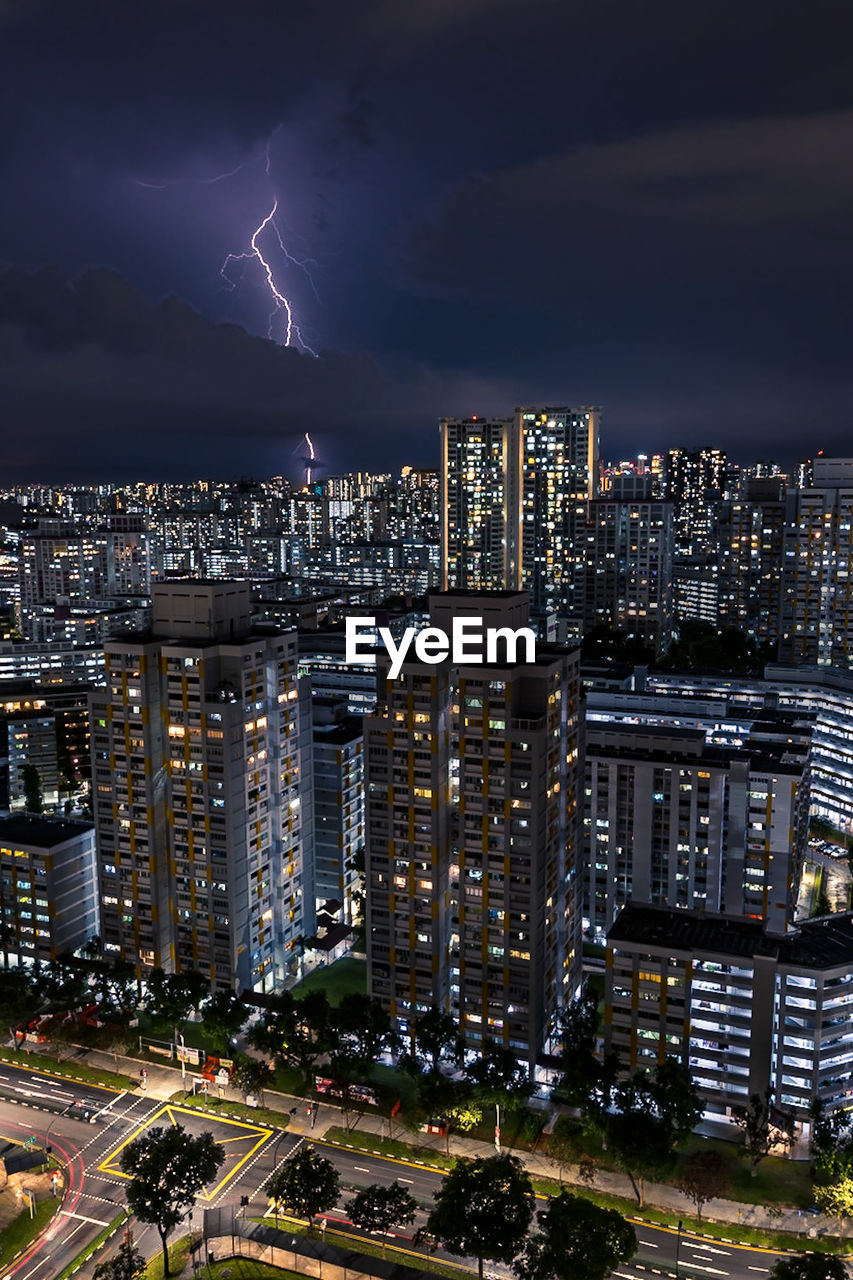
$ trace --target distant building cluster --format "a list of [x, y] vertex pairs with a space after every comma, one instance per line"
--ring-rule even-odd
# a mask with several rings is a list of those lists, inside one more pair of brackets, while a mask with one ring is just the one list
[[[598, 407], [524, 406], [507, 416], [442, 419], [436, 468], [318, 477], [300, 489], [285, 479], [17, 487], [0, 493], [0, 927], [5, 962], [34, 962], [81, 948], [93, 935], [138, 971], [199, 969], [216, 989], [271, 993], [355, 946], [366, 953], [369, 988], [403, 1032], [431, 1005], [452, 1013], [470, 1050], [497, 1039], [545, 1081], [558, 1011], [591, 975], [604, 991], [604, 1042], [636, 1066], [674, 1054], [688, 1063], [708, 1113], [718, 1119], [766, 1088], [806, 1126], [815, 1098], [831, 1109], [853, 1105], [853, 914], [842, 844], [853, 831], [853, 459], [817, 457], [787, 473], [769, 461], [739, 467], [714, 447], [602, 462]], [[394, 677], [384, 649], [369, 663], [348, 656], [344, 624], [357, 615], [394, 637], [476, 616], [488, 627], [536, 632], [536, 660], [424, 661], [412, 646]]]

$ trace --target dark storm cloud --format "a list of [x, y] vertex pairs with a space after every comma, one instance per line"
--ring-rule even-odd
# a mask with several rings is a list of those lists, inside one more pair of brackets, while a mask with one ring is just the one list
[[235, 325], [214, 325], [174, 298], [154, 306], [112, 271], [93, 270], [72, 285], [53, 269], [33, 274], [13, 270], [0, 276], [0, 390], [6, 430], [3, 473], [6, 481], [115, 478], [116, 474], [150, 477], [287, 473], [295, 468], [292, 454], [305, 430], [313, 432], [327, 465], [390, 465], [390, 456], [429, 466], [436, 448], [436, 420], [446, 404], [463, 414], [484, 403], [496, 410], [518, 392], [509, 382], [462, 374], [445, 376], [422, 365], [412, 365], [403, 377], [393, 376], [369, 356], [326, 353], [316, 360], [249, 334]]
[[[260, 430], [286, 368], [288, 401], [355, 448], [363, 422], [381, 410], [390, 422], [430, 424], [441, 410], [509, 408], [515, 397], [604, 402], [608, 452], [708, 438], [799, 452], [804, 423], [817, 420], [824, 435], [843, 440], [850, 418], [850, 113], [853, 108], [853, 7], [846, 1], [719, 0], [707, 6], [665, 0], [432, 0], [428, 3], [331, 0], [317, 7], [273, 0], [150, 0], [136, 6], [101, 0], [0, 0], [0, 107], [4, 119], [0, 260], [32, 269], [52, 261], [72, 280], [94, 264], [113, 268], [152, 303], [174, 293], [205, 317], [265, 334], [271, 304], [256, 263], [235, 270], [231, 290], [218, 274], [227, 253], [246, 253], [250, 236], [275, 200], [290, 253], [316, 261], [312, 282], [269, 241], [278, 275], [312, 347], [364, 354], [324, 358], [312, 373], [296, 372], [289, 354], [242, 381], [242, 411]], [[132, 390], [126, 420], [142, 421], [137, 397], [176, 423], [181, 405], [223, 424], [234, 422], [235, 399], [214, 368], [209, 396], [178, 365], [196, 357], [139, 296], [120, 351], [103, 326], [89, 340], [81, 313], [72, 345], [47, 347], [45, 334], [12, 326], [24, 349], [14, 380], [14, 409], [35, 439], [51, 396], [69, 422], [105, 421], [100, 408]], [[388, 466], [407, 455], [393, 435], [385, 451]], [[132, 362], [157, 363], [149, 378], [130, 378]], [[113, 438], [117, 467], [134, 443]], [[44, 385], [47, 363], [63, 393]], [[34, 379], [28, 407], [24, 368]]]

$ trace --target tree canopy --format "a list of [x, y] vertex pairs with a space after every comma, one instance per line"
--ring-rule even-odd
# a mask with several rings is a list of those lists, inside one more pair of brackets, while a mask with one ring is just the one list
[[449, 1252], [462, 1256], [477, 1256], [481, 1280], [484, 1258], [511, 1264], [523, 1243], [533, 1216], [534, 1194], [530, 1178], [519, 1160], [508, 1153], [487, 1158], [461, 1159], [443, 1179], [426, 1227]]
[[362, 1189], [345, 1206], [347, 1214], [355, 1225], [366, 1231], [388, 1233], [394, 1226], [401, 1226], [414, 1221], [418, 1203], [400, 1182], [395, 1181], [388, 1186], [375, 1185]]
[[193, 1137], [180, 1124], [167, 1128], [153, 1127], [123, 1148], [120, 1157], [121, 1171], [129, 1177], [125, 1190], [128, 1207], [140, 1221], [154, 1225], [160, 1236], [163, 1252], [164, 1276], [170, 1276], [167, 1241], [168, 1237], [195, 1202], [196, 1197], [203, 1187], [212, 1181], [225, 1158], [224, 1148], [208, 1132]]
[[539, 1231], [528, 1238], [522, 1255], [515, 1263], [514, 1269], [520, 1280], [605, 1280], [620, 1262], [628, 1262], [637, 1251], [638, 1242], [633, 1226], [616, 1210], [600, 1208], [584, 1198], [564, 1192], [551, 1200], [537, 1215]]
[[847, 1270], [843, 1259], [839, 1255], [815, 1252], [804, 1252], [783, 1257], [777, 1260], [770, 1272], [771, 1280], [846, 1280]]
[[331, 1210], [337, 1203], [340, 1191], [340, 1175], [330, 1161], [321, 1156], [311, 1147], [303, 1147], [294, 1155], [280, 1164], [271, 1176], [267, 1185], [270, 1197], [276, 1207], [308, 1220], [310, 1225], [317, 1214]]
[[523, 1106], [533, 1091], [533, 1084], [511, 1049], [496, 1041], [485, 1041], [480, 1055], [465, 1068], [465, 1076], [473, 1088], [477, 1099], [486, 1104], [497, 1104], [509, 1110]]

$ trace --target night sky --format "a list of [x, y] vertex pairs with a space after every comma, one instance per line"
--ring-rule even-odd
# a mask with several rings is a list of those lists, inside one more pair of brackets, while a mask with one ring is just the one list
[[[0, 0], [0, 88], [4, 134], [0, 163], [0, 406], [3, 481], [298, 474], [299, 435], [309, 429], [329, 470], [436, 464], [439, 415], [508, 412], [519, 402], [603, 404], [605, 455], [615, 457], [677, 445], [719, 444], [743, 461], [853, 450], [851, 353], [853, 277], [853, 8], [847, 0], [333, 0], [300, 6], [287, 0], [136, 0]], [[277, 214], [258, 242], [313, 357], [266, 340], [272, 301], [258, 260], [222, 262], [243, 251], [277, 199]], [[273, 315], [273, 337], [283, 342], [283, 309]]]

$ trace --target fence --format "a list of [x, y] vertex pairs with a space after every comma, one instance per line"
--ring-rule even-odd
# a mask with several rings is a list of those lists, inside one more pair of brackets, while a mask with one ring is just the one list
[[235, 1207], [205, 1210], [203, 1234], [193, 1249], [193, 1269], [198, 1272], [209, 1262], [241, 1257], [258, 1261], [313, 1277], [317, 1280], [420, 1280], [435, 1280], [434, 1274], [421, 1271], [414, 1257], [410, 1266], [391, 1259], [379, 1258], [311, 1239], [240, 1218]]

